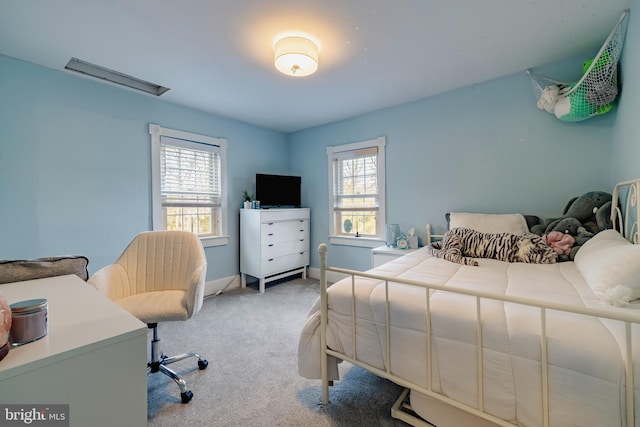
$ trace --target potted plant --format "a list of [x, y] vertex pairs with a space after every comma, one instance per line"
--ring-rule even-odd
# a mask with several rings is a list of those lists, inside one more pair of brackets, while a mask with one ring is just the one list
[[253, 195], [249, 194], [247, 190], [243, 190], [242, 195], [242, 196], [244, 203], [244, 209], [251, 209], [252, 207], [252, 205]]

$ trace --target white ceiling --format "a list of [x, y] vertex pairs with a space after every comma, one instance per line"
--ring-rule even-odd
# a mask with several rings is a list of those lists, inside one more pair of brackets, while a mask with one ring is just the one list
[[[171, 88], [161, 99], [282, 132], [295, 131], [351, 117], [566, 59], [599, 48], [631, 0], [226, 0], [25, 0], [1, 2], [0, 8], [0, 54], [63, 71], [71, 56]], [[319, 42], [319, 71], [310, 77], [294, 78], [277, 73], [273, 65], [273, 38], [288, 31], [309, 34]]]

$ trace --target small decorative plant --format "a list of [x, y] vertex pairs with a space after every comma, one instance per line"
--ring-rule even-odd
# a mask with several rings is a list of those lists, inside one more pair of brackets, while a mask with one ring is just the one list
[[243, 203], [244, 201], [243, 205], [244, 209], [251, 209], [252, 207], [253, 194], [249, 194], [247, 190], [244, 190], [242, 193]]
[[248, 202], [246, 201], [251, 202], [253, 199], [253, 195], [249, 194], [247, 190], [243, 190], [242, 195], [242, 197], [243, 201]]

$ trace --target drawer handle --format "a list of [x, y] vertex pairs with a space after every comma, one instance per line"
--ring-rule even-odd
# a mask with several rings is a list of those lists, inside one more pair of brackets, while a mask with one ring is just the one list
[[304, 242], [304, 239], [300, 239], [299, 241]]
[[275, 246], [272, 244], [267, 245], [270, 247]]
[[269, 223], [268, 224], [268, 225], [272, 225], [275, 223], [271, 222]]
[[272, 236], [275, 234], [273, 233], [269, 233], [268, 236]]
[[273, 261], [273, 258], [267, 260], [270, 262]]
[[304, 232], [304, 229], [301, 229], [298, 231], [303, 232]]

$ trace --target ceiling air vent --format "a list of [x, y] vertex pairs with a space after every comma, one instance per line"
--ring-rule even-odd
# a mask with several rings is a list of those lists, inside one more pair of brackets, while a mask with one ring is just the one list
[[128, 87], [158, 96], [169, 90], [168, 88], [141, 80], [122, 73], [80, 60], [76, 58], [73, 58], [66, 64], [65, 69], [69, 70], [90, 76]]

